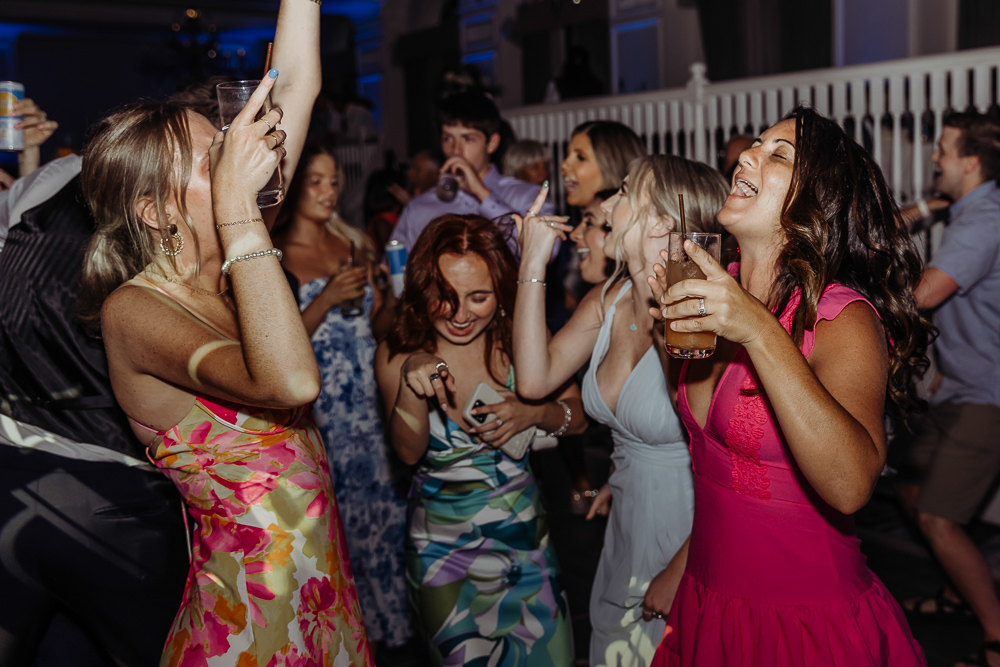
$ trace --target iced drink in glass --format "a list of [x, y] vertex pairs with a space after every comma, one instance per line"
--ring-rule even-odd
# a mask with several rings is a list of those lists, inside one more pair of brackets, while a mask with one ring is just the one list
[[[721, 243], [721, 235], [709, 233], [690, 233], [670, 232], [668, 249], [669, 259], [666, 265], [667, 284], [668, 288], [677, 282], [688, 279], [706, 279], [705, 274], [683, 249], [683, 241], [690, 240], [707, 251], [716, 261], [720, 261]], [[698, 359], [708, 357], [714, 352], [716, 345], [716, 334], [711, 332], [678, 332], [670, 329], [671, 320], [666, 320], [664, 343], [667, 353], [676, 358], [687, 359]]]

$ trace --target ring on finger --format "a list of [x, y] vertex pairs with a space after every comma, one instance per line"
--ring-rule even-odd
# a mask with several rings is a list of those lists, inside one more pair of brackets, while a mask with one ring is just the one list
[[705, 298], [699, 298], [699, 302], [698, 315], [701, 316], [705, 316], [707, 313], [705, 306]]
[[440, 379], [440, 374], [435, 372], [430, 374], [429, 374], [428, 378], [430, 382], [434, 383], [433, 382]]
[[503, 421], [500, 417], [495, 420], [496, 426], [498, 426], [498, 427], [503, 425]]
[[262, 117], [260, 120], [268, 126], [269, 130], [273, 129], [271, 123], [264, 118]]
[[443, 369], [447, 371], [448, 367], [448, 366], [446, 362], [442, 361], [436, 365], [435, 369], [439, 374]]

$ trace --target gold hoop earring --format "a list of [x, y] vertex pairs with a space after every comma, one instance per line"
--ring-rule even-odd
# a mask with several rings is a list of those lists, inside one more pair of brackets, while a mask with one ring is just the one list
[[184, 244], [184, 239], [177, 229], [176, 224], [170, 224], [168, 228], [168, 233], [169, 233], [174, 245], [173, 250], [171, 250], [167, 243], [167, 238], [161, 238], [159, 242], [160, 249], [165, 255], [173, 257], [177, 255], [183, 250]]

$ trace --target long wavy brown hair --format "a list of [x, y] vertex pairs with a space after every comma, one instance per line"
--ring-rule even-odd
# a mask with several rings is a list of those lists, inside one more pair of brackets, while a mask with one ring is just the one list
[[854, 289], [870, 301], [881, 317], [890, 355], [886, 408], [891, 416], [901, 419], [912, 409], [922, 405], [915, 392], [914, 382], [928, 367], [926, 350], [935, 329], [918, 311], [914, 295], [922, 273], [922, 263], [877, 163], [869, 153], [844, 132], [838, 124], [819, 115], [809, 107], [799, 106], [785, 118], [795, 120], [796, 149], [791, 183], [784, 202], [780, 221], [786, 240], [778, 259], [778, 274], [771, 293], [770, 304], [779, 313], [784, 311], [796, 289], [801, 289], [801, 298], [793, 317], [792, 338], [800, 346], [806, 329], [812, 330], [816, 323], [818, 302], [827, 286], [835, 282]]
[[434, 354], [437, 349], [437, 334], [432, 323], [446, 312], [456, 312], [459, 306], [457, 292], [441, 273], [439, 258], [445, 254], [467, 255], [474, 254], [484, 260], [491, 276], [498, 308], [483, 334], [486, 338], [484, 363], [494, 380], [501, 384], [506, 384], [506, 377], [497, 377], [494, 371], [494, 354], [499, 350], [508, 360], [512, 358], [512, 321], [516, 292], [517, 263], [506, 241], [506, 237], [496, 224], [480, 216], [447, 214], [434, 219], [421, 233], [409, 254], [406, 267], [404, 289], [397, 304], [396, 324], [386, 338], [390, 356], [421, 350]]

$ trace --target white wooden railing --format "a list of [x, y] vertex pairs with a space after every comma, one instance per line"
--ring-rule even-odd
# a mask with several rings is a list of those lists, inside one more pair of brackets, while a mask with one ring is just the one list
[[[616, 120], [632, 127], [643, 139], [650, 152], [669, 152], [715, 165], [720, 151], [733, 133], [757, 134], [800, 103], [807, 103], [845, 127], [876, 156], [899, 203], [906, 204], [927, 191], [931, 175], [930, 157], [946, 111], [975, 108], [985, 113], [997, 100], [1000, 48], [988, 48], [858, 66], [799, 72], [775, 76], [711, 83], [705, 77], [705, 66], [699, 62], [691, 66], [691, 76], [686, 88], [577, 100], [556, 104], [503, 110], [519, 139], [536, 139], [553, 150], [553, 174], [557, 174], [573, 127], [588, 120]], [[562, 183], [558, 177], [554, 185], [558, 203], [563, 204]]]
[[366, 183], [372, 172], [382, 167], [384, 160], [384, 149], [381, 142], [336, 146], [333, 151], [344, 172], [344, 182], [341, 186], [341, 196], [338, 205], [340, 214], [352, 224], [364, 230], [365, 224], [362, 213]]

